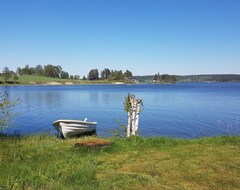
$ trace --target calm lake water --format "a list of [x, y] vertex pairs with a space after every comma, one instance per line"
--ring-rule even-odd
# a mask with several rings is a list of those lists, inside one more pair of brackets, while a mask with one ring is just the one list
[[109, 130], [117, 129], [121, 121], [125, 125], [127, 121], [127, 114], [123, 108], [124, 97], [129, 93], [135, 94], [138, 98], [142, 98], [144, 104], [139, 123], [139, 134], [142, 136], [163, 136], [187, 138], [192, 138], [204, 136], [227, 135], [240, 135], [240, 83], [179, 83], [175, 85], [109, 85], [91, 85], [69, 86], [28, 86], [0, 87], [0, 92], [7, 91], [11, 99], [21, 99], [21, 103], [16, 106], [16, 112], [22, 113], [16, 119], [13, 127], [6, 132], [11, 133], [17, 132], [21, 134], [42, 132], [47, 131], [55, 134], [55, 130], [52, 126], [53, 121], [60, 119], [83, 119], [87, 117], [89, 121], [98, 121], [97, 134], [101, 136], [110, 136]]

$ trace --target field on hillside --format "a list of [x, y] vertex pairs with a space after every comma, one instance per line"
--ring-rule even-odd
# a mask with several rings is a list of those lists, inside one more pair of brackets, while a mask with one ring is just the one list
[[[82, 80], [66, 79], [52, 78], [43, 76], [27, 75], [23, 75], [18, 77], [20, 78], [14, 83], [15, 85], [20, 84], [26, 85], [43, 84], [50, 84], [48, 85], [54, 84], [58, 84], [56, 83], [63, 84], [86, 84], [103, 83], [108, 83], [108, 81], [99, 80], [97, 81]], [[0, 80], [3, 85], [4, 81], [3, 77], [0, 77]], [[9, 79], [9, 84], [12, 84], [12, 79]]]

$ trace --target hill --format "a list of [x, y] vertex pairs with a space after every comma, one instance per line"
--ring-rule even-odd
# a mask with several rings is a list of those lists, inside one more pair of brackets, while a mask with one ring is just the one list
[[[177, 81], [178, 82], [240, 82], [240, 75], [234, 74], [213, 74], [211, 75], [176, 75]], [[135, 76], [133, 77], [141, 83], [152, 83], [154, 79], [154, 75], [148, 75], [144, 76]]]

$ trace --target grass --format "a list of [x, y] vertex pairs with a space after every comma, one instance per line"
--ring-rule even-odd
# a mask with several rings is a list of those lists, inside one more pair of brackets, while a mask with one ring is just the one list
[[[80, 84], [84, 84], [105, 83], [109, 83], [108, 81], [102, 80], [94, 81], [86, 80], [82, 80], [64, 79], [52, 78], [43, 76], [27, 75], [23, 75], [18, 77], [20, 78], [16, 81], [18, 82], [13, 84], [14, 85], [19, 85], [17, 84], [24, 85], [42, 84], [51, 83], [49, 82], [54, 82], [63, 84], [67, 83]], [[5, 85], [4, 80], [2, 76], [0, 76], [0, 84]]]
[[0, 136], [0, 189], [84, 189], [168, 189], [240, 189], [240, 137], [218, 137], [204, 138], [192, 140], [186, 140], [166, 138], [145, 138], [135, 137], [125, 140], [115, 140], [112, 145], [104, 148], [94, 148], [74, 147], [75, 142], [80, 142], [86, 139], [81, 139], [59, 140], [55, 137], [47, 135], [35, 135], [37, 136], [14, 137]]

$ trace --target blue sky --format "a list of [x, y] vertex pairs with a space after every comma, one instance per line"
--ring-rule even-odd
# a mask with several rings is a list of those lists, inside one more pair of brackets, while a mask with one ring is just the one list
[[60, 65], [71, 74], [87, 75], [90, 69], [98, 68], [100, 72], [105, 68], [132, 71], [134, 75], [145, 75], [158, 73], [179, 74], [240, 74], [240, 0], [14, 0], [0, 0], [0, 70], [7, 66], [14, 71], [18, 66], [23, 67], [27, 64], [31, 66], [51, 64]]

